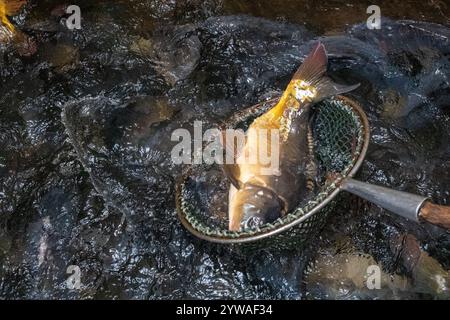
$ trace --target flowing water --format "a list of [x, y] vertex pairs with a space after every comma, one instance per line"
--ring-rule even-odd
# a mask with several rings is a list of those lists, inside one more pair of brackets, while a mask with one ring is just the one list
[[[175, 185], [184, 168], [170, 162], [171, 134], [176, 128], [192, 128], [194, 120], [201, 120], [206, 130], [240, 110], [282, 91], [300, 62], [319, 37], [330, 54], [330, 74], [341, 83], [361, 82], [362, 86], [351, 94], [363, 107], [368, 116], [372, 134], [369, 151], [358, 179], [432, 197], [439, 204], [450, 204], [450, 52], [449, 5], [443, 1], [379, 1], [383, 16], [382, 30], [367, 30], [367, 5], [333, 1], [221, 1], [74, 1], [81, 6], [82, 29], [73, 31], [66, 29], [63, 1], [32, 1], [13, 21], [18, 28], [35, 39], [38, 51], [30, 57], [20, 55], [14, 46], [0, 46], [0, 298], [104, 298], [108, 299], [241, 298], [265, 299], [334, 298], [341, 299], [450, 298], [450, 233], [427, 225], [417, 225], [387, 214], [384, 210], [352, 196], [342, 196], [328, 224], [308, 252], [291, 250], [242, 251], [201, 241], [188, 234], [177, 220], [174, 197]], [[381, 289], [369, 290], [366, 285], [367, 268], [374, 265], [381, 269]], [[67, 268], [73, 264], [81, 270], [81, 288], [67, 288]], [[206, 171], [204, 180], [218, 176]], [[401, 21], [405, 19], [428, 22]]]

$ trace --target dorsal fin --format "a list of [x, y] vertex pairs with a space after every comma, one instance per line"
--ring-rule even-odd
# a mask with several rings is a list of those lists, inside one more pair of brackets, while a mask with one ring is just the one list
[[293, 76], [293, 80], [302, 80], [306, 82], [311, 85], [314, 85], [325, 73], [327, 69], [328, 61], [326, 50], [322, 43], [318, 42], [316, 46], [303, 62], [299, 68]]
[[327, 69], [328, 61], [326, 49], [322, 43], [318, 41], [318, 43], [299, 68], [294, 75], [293, 80], [302, 80], [309, 86], [316, 90], [316, 95], [309, 101], [317, 102], [334, 95], [345, 93], [353, 90], [357, 88], [360, 84], [352, 85], [341, 85], [336, 83], [329, 78], [325, 76]]
[[270, 111], [274, 118], [278, 119], [282, 117], [286, 108], [286, 104], [289, 98], [293, 93], [295, 87], [294, 85], [296, 81], [301, 80], [308, 84], [308, 85], [313, 86], [323, 77], [327, 69], [328, 60], [326, 51], [324, 45], [319, 42], [316, 46], [306, 58], [297, 70], [294, 75], [285, 91], [276, 106]]

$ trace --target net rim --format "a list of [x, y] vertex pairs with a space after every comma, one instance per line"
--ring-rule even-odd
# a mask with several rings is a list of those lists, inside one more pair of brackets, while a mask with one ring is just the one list
[[[201, 230], [198, 226], [193, 225], [186, 216], [184, 206], [182, 195], [183, 181], [179, 181], [176, 185], [176, 206], [178, 218], [183, 226], [192, 234], [198, 238], [214, 243], [227, 244], [246, 243], [258, 241], [272, 236], [280, 234], [305, 221], [329, 204], [342, 190], [341, 186], [343, 181], [354, 176], [362, 165], [367, 151], [370, 139], [370, 132], [369, 123], [366, 115], [359, 103], [348, 97], [338, 95], [332, 99], [339, 100], [352, 109], [353, 114], [358, 118], [362, 129], [362, 144], [358, 155], [353, 164], [346, 169], [347, 173], [344, 178], [337, 178], [328, 188], [332, 189], [323, 200], [313, 206], [310, 210], [298, 217], [296, 217], [290, 221], [279, 223], [279, 226], [274, 225], [265, 226], [265, 228], [249, 231], [234, 232], [226, 231], [220, 231], [210, 234]], [[263, 104], [272, 103], [272, 100], [277, 101], [279, 97], [274, 98], [256, 105], [250, 108], [255, 108]], [[288, 215], [296, 216], [293, 212]], [[298, 208], [295, 211], [304, 209]]]

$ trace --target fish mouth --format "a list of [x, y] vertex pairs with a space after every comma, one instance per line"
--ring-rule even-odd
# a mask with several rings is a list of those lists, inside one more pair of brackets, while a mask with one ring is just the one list
[[285, 200], [281, 197], [272, 189], [248, 183], [236, 193], [232, 200], [232, 211], [229, 218], [229, 231], [241, 231], [241, 229], [254, 229], [273, 222], [282, 217], [286, 214], [288, 205]]

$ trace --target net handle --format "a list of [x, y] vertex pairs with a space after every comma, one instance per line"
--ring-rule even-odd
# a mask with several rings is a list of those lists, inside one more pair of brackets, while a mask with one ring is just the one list
[[391, 212], [415, 222], [427, 221], [432, 224], [442, 227], [446, 229], [450, 229], [450, 207], [433, 204], [427, 197], [405, 192], [395, 190], [385, 187], [375, 185], [348, 178], [342, 182], [341, 189], [356, 195], [377, 205]]

